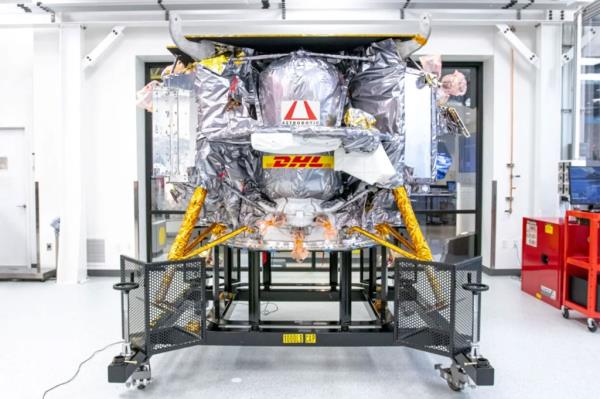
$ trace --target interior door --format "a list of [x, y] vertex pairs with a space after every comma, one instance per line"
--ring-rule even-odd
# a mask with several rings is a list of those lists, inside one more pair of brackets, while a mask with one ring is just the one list
[[28, 253], [27, 236], [27, 186], [29, 179], [27, 156], [24, 129], [0, 129], [0, 267], [11, 266], [26, 266], [30, 265]]

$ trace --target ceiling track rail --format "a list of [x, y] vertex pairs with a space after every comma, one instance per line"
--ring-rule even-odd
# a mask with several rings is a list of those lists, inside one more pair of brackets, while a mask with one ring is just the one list
[[[415, 9], [453, 9], [457, 10], [486, 11], [506, 9], [522, 9], [555, 10], [566, 9], [573, 10], [592, 3], [588, 0], [577, 1], [567, 0], [505, 0], [501, 1], [493, 0], [486, 1], [462, 0], [383, 0], [343, 2], [330, 2], [319, 0], [287, 0], [285, 7], [289, 10], [307, 10], [328, 8], [342, 10], [394, 10], [410, 8]], [[117, 2], [95, 1], [65, 1], [45, 1], [44, 6], [50, 8], [56, 12], [99, 12], [122, 11], [146, 11], [156, 9], [157, 0], [126, 0]], [[271, 5], [269, 0], [225, 1], [162, 0], [158, 2], [160, 7], [167, 7], [171, 11], [202, 10], [235, 10], [270, 9]], [[27, 7], [26, 3], [18, 3]]]
[[[600, 11], [600, 1], [585, 8], [581, 6], [589, 4], [586, 0], [579, 1], [553, 0], [454, 1], [414, 0], [360, 0], [346, 3], [328, 2], [320, 0], [278, 0], [276, 6], [269, 0], [194, 1], [190, 0], [128, 0], [107, 2], [98, 0], [78, 1], [70, 0], [24, 3], [0, 6], [0, 26], [16, 25], [10, 15], [20, 15], [19, 24], [36, 26], [47, 25], [50, 18], [52, 23], [71, 24], [143, 26], [164, 26], [172, 13], [178, 13], [186, 23], [197, 24], [217, 22], [228, 23], [240, 22], [244, 24], [261, 23], [275, 24], [279, 21], [291, 24], [309, 24], [312, 20], [317, 26], [330, 19], [334, 25], [360, 23], [374, 25], [396, 21], [414, 21], [427, 12], [436, 23], [445, 24], [487, 25], [501, 23], [523, 25], [545, 22], [560, 22], [573, 20], [573, 15], [577, 12], [593, 15]], [[311, 13], [324, 15], [329, 12], [333, 18], [312, 18]]]

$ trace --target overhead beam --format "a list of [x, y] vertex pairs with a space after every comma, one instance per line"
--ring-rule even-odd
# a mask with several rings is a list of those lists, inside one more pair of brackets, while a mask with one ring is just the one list
[[114, 26], [111, 30], [107, 35], [90, 53], [85, 56], [81, 62], [82, 70], [84, 70], [92, 66], [98, 62], [104, 53], [110, 49], [116, 42], [119, 38], [123, 36], [124, 26]]
[[[387, 21], [416, 20], [424, 13], [430, 14], [432, 21], [437, 24], [454, 24], [487, 25], [501, 23], [513, 25], [528, 25], [550, 21], [558, 23], [573, 20], [578, 7], [586, 2], [537, 0], [533, 3], [520, 0], [515, 7], [506, 9], [507, 0], [497, 1], [444, 1], [422, 0], [354, 1], [286, 0], [286, 21], [304, 24], [316, 23], [326, 20], [336, 24], [368, 22], [375, 24]], [[264, 9], [262, 0], [234, 1], [161, 0], [85, 1], [65, 1], [42, 3], [44, 8], [52, 11], [57, 23], [73, 23], [91, 25], [154, 26], [167, 26], [165, 19], [167, 13], [177, 13], [186, 22], [201, 24], [205, 21], [218, 21], [231, 24], [258, 21], [281, 21], [281, 1], [270, 2], [270, 8]], [[16, 20], [12, 17], [17, 13], [21, 16], [19, 24], [45, 25], [49, 22], [23, 18], [49, 14], [38, 7], [30, 7], [33, 12], [27, 13], [14, 5], [0, 5], [0, 25], [14, 25]], [[5, 13], [11, 14], [4, 18]]]
[[530, 63], [539, 69], [539, 59], [537, 55], [524, 44], [518, 36], [516, 36], [509, 26], [505, 24], [497, 24], [496, 26], [501, 34], [518, 53]]
[[[341, 0], [329, 0], [325, 2], [321, 0], [286, 0], [286, 9], [321, 9], [325, 8], [350, 9], [390, 9], [397, 10], [401, 8], [420, 9], [441, 9], [498, 10], [507, 8], [508, 0], [490, 0], [486, 1], [476, 0], [415, 0], [408, 2], [404, 0], [349, 1]], [[50, 1], [42, 3], [56, 12], [71, 12], [150, 11], [155, 10], [159, 7], [156, 0], [103, 1], [98, 0], [82, 1], [65, 0], [61, 1]], [[278, 8], [282, 6], [280, 1], [269, 3], [269, 7], [265, 7], [266, 2], [259, 0], [242, 1], [238, 0], [224, 0], [220, 1], [212, 0], [205, 1], [191, 0], [164, 0], [160, 2], [171, 11], [226, 9], [230, 10], [241, 9], [246, 10], [255, 9]], [[538, 0], [532, 2], [522, 0], [515, 3], [515, 7], [533, 10], [552, 10], [574, 9], [590, 3], [590, 1], [553, 0]]]
[[[582, 29], [584, 33], [580, 40], [580, 44], [581, 48], [586, 47], [599, 32], [598, 28], [592, 26], [590, 27], [583, 27]], [[575, 56], [575, 45], [569, 49], [569, 50], [562, 54], [561, 58], [563, 65], [569, 63]], [[595, 65], [598, 63], [595, 61], [590, 65]]]

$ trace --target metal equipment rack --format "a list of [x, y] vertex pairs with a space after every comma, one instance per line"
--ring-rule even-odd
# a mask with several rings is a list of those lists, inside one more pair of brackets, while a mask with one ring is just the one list
[[[598, 232], [600, 224], [600, 214], [590, 212], [570, 210], [565, 213], [565, 263], [563, 281], [563, 305], [561, 309], [563, 317], [569, 319], [571, 310], [575, 310], [582, 314], [586, 317], [589, 332], [596, 332], [598, 325], [596, 319], [600, 319], [600, 274], [599, 241]], [[575, 235], [571, 228], [574, 224], [579, 224], [587, 227], [583, 233], [587, 235], [587, 241], [583, 241], [587, 246], [581, 244], [581, 234]]]
[[[488, 288], [481, 283], [481, 258], [474, 258], [455, 264], [418, 261], [400, 258], [388, 263], [387, 249], [382, 246], [359, 250], [359, 281], [353, 283], [353, 251], [329, 251], [329, 284], [279, 284], [272, 282], [271, 252], [248, 251], [248, 268], [241, 268], [239, 249], [217, 245], [212, 263], [221, 267], [210, 267], [200, 258], [178, 261], [147, 263], [121, 256], [121, 282], [114, 287], [122, 292], [124, 348], [108, 367], [108, 382], [132, 383], [142, 389], [151, 379], [149, 360], [153, 355], [195, 345], [280, 346], [404, 346], [449, 357], [452, 363], [448, 368], [436, 367], [452, 390], [461, 390], [471, 381], [477, 385], [494, 385], [494, 369], [478, 352], [480, 294]], [[339, 302], [339, 319], [328, 321], [277, 321], [261, 320], [261, 301], [284, 302]], [[363, 302], [372, 318], [367, 321], [352, 320], [352, 302]], [[232, 320], [233, 308], [240, 302], [248, 302], [248, 320]]]

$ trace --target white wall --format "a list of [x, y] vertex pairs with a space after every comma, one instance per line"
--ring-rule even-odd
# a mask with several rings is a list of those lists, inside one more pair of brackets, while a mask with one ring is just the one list
[[[29, 76], [21, 76], [17, 82], [33, 82], [33, 95], [22, 101], [18, 108], [23, 110], [23, 115], [33, 115], [34, 147], [36, 154], [36, 178], [40, 183], [40, 233], [42, 266], [54, 266], [54, 233], [49, 224], [56, 217], [60, 217], [65, 200], [61, 188], [65, 183], [65, 168], [80, 167], [84, 174], [85, 222], [86, 239], [105, 239], [107, 262], [88, 265], [90, 269], [118, 269], [120, 254], [134, 256], [134, 221], [133, 182], [138, 180], [138, 133], [143, 130], [143, 114], [135, 107], [135, 93], [143, 83], [143, 62], [170, 59], [166, 46], [171, 42], [166, 28], [126, 29], [122, 38], [100, 58], [96, 64], [84, 72], [82, 82], [82, 102], [81, 121], [82, 151], [85, 157], [81, 165], [72, 165], [66, 153], [61, 118], [63, 103], [61, 87], [61, 66], [59, 30], [55, 28], [37, 28], [33, 42], [36, 63], [32, 62], [32, 50], [26, 53], [20, 47], [23, 63], [35, 66]], [[105, 28], [89, 28], [84, 31], [83, 54], [89, 53], [111, 30]], [[53, 243], [53, 249], [46, 252], [46, 243]]]
[[514, 199], [512, 213], [507, 213], [508, 204], [505, 198], [510, 195], [509, 178], [510, 170], [507, 166], [510, 160], [511, 47], [494, 26], [487, 28], [463, 28], [460, 33], [449, 28], [436, 30], [430, 45], [437, 45], [441, 54], [449, 54], [449, 58], [484, 60], [484, 84], [483, 201], [482, 251], [484, 265], [492, 267], [491, 248], [492, 197], [491, 192], [492, 180], [497, 182], [497, 199], [495, 241], [496, 252], [494, 266], [499, 269], [520, 268], [521, 235], [521, 221], [523, 216], [558, 216], [559, 212], [556, 192], [557, 172], [557, 163], [560, 156], [560, 132], [561, 26], [554, 24], [542, 24], [535, 27], [517, 27], [516, 34], [526, 45], [541, 57], [541, 69], [536, 69], [515, 51], [514, 56], [515, 65], [514, 70], [515, 87], [514, 96], [514, 174], [520, 176], [513, 181], [513, 194]]
[[[62, 145], [61, 115], [62, 109], [61, 104], [59, 38], [59, 30], [52, 28], [38, 28], [34, 33], [34, 52], [36, 61], [33, 65], [33, 99], [30, 109], [33, 121], [34, 141], [34, 150], [36, 154], [35, 180], [39, 181], [40, 211], [40, 230], [41, 262], [44, 267], [55, 266], [55, 236], [50, 224], [54, 219], [60, 216], [61, 193], [64, 155]], [[47, 243], [51, 244], [51, 251], [46, 250]]]
[[[120, 254], [134, 255], [135, 251], [134, 244], [134, 209], [133, 184], [138, 178], [138, 157], [144, 157], [138, 151], [138, 121], [138, 111], [135, 105], [135, 94], [140, 84], [136, 77], [136, 73], [143, 76], [143, 71], [138, 68], [141, 58], [147, 60], [156, 60], [169, 54], [166, 48], [171, 42], [166, 28], [127, 28], [123, 35], [95, 66], [85, 71], [85, 91], [88, 115], [84, 123], [85, 131], [91, 151], [89, 159], [90, 175], [86, 189], [88, 206], [87, 224], [88, 238], [106, 239], [106, 264], [90, 265], [90, 268], [117, 268]], [[86, 30], [86, 53], [92, 50], [108, 33], [107, 29], [96, 28]]]
[[[141, 84], [142, 60], [159, 60], [169, 56], [166, 47], [171, 41], [165, 28], [126, 28], [123, 37], [104, 55], [97, 65], [85, 72], [82, 93], [85, 111], [82, 116], [82, 134], [87, 155], [85, 165], [87, 177], [85, 189], [87, 238], [106, 239], [106, 264], [90, 264], [90, 268], [117, 268], [119, 254], [134, 254], [133, 183], [140, 173], [138, 139], [143, 119], [135, 106], [135, 93]], [[520, 242], [521, 216], [532, 214], [533, 172], [535, 168], [550, 166], [531, 163], [534, 143], [539, 146], [539, 139], [534, 141], [536, 70], [515, 53], [515, 173], [521, 176], [516, 182], [514, 209], [512, 215], [504, 214], [505, 198], [508, 194], [509, 127], [510, 85], [510, 46], [497, 32], [495, 27], [435, 26], [429, 43], [422, 53], [444, 55], [445, 60], [483, 61], [484, 65], [484, 154], [483, 187], [483, 245], [484, 265], [490, 266], [491, 181], [498, 182], [496, 268], [519, 268], [514, 241]], [[33, 99], [23, 94], [9, 118], [25, 120], [29, 110], [33, 109], [36, 151], [38, 158], [37, 176], [45, 188], [42, 200], [42, 243], [51, 242], [52, 232], [47, 225], [58, 214], [60, 198], [52, 192], [60, 189], [60, 167], [56, 164], [60, 151], [54, 138], [61, 136], [55, 116], [60, 102], [53, 87], [52, 77], [58, 74], [56, 54], [56, 32], [43, 34], [37, 31], [35, 41], [36, 67], [33, 72], [24, 67], [22, 76], [11, 85], [34, 80]], [[105, 28], [90, 28], [85, 31], [84, 53], [89, 52], [109, 31]], [[536, 27], [519, 27], [515, 33], [531, 48], [536, 47]], [[43, 265], [53, 264], [53, 255], [42, 250]], [[21, 47], [12, 49], [31, 62], [31, 52], [27, 53]], [[6, 112], [0, 106], [0, 123], [4, 124]], [[7, 93], [1, 90], [0, 101]]]
[[[33, 33], [31, 29], [21, 28], [0, 28], [0, 87], [0, 128], [24, 128], [27, 148], [32, 149], [33, 134], [30, 107], [32, 102], [33, 70]], [[34, 197], [34, 188], [33, 183], [27, 184], [27, 228], [29, 237], [28, 244], [30, 263], [36, 263]], [[33, 155], [28, 160], [32, 168], [34, 163]]]
[[[482, 245], [483, 265], [492, 267], [491, 250], [492, 199], [491, 194], [492, 180], [497, 181], [496, 244], [495, 268], [520, 268], [521, 223], [522, 217], [532, 215], [533, 207], [531, 199], [540, 187], [534, 187], [532, 178], [535, 168], [555, 168], [555, 165], [536, 165], [531, 161], [533, 157], [536, 108], [535, 97], [537, 70], [515, 51], [514, 136], [514, 174], [521, 176], [514, 180], [514, 192], [513, 213], [505, 213], [508, 205], [505, 199], [509, 194], [509, 169], [506, 165], [510, 159], [510, 101], [511, 47], [494, 26], [484, 27], [434, 27], [432, 37], [421, 53], [428, 54], [442, 54], [444, 60], [479, 61], [484, 62], [483, 135], [483, 158]], [[515, 33], [531, 49], [536, 50], [536, 27], [518, 27]], [[545, 196], [556, 196], [554, 189]], [[554, 139], [560, 142], [560, 134]], [[544, 141], [535, 145], [544, 146]], [[549, 131], [548, 138], [552, 137]]]
[[29, 127], [30, 122], [29, 111], [32, 95], [32, 75], [33, 65], [32, 61], [33, 49], [33, 32], [26, 28], [0, 28], [0, 52], [2, 59], [0, 66], [0, 99], [0, 127]]

